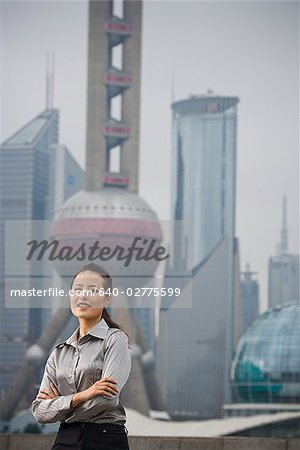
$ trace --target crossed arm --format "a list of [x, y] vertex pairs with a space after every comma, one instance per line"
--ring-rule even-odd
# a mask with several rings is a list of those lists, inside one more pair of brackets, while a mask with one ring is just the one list
[[48, 423], [60, 421], [65, 421], [70, 422], [86, 420], [95, 416], [105, 410], [118, 405], [120, 392], [128, 379], [131, 367], [131, 356], [128, 347], [128, 341], [127, 336], [123, 333], [116, 332], [107, 340], [107, 349], [104, 356], [102, 378], [109, 377], [116, 381], [118, 393], [109, 398], [100, 394], [94, 386], [84, 391], [67, 395], [60, 395], [57, 389], [57, 383], [55, 365], [53, 360], [50, 356], [47, 361], [40, 388], [37, 396], [32, 403], [31, 411], [38, 423]]

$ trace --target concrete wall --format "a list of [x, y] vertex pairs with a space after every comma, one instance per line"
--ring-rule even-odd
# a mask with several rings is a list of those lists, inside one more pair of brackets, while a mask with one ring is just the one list
[[[300, 439], [262, 438], [227, 437], [223, 438], [187, 438], [157, 437], [129, 437], [130, 450], [226, 450], [300, 450]], [[0, 434], [0, 450], [50, 450], [56, 435], [26, 434]]]

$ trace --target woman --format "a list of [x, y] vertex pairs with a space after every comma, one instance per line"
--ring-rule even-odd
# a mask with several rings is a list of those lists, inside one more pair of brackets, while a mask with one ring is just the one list
[[90, 263], [75, 274], [71, 287], [75, 294], [70, 297], [71, 311], [79, 319], [79, 326], [69, 338], [55, 347], [47, 361], [39, 392], [32, 404], [32, 413], [39, 423], [61, 422], [52, 450], [74, 449], [95, 450], [128, 450], [127, 430], [125, 426], [126, 418], [125, 410], [119, 401], [121, 391], [129, 376], [131, 365], [131, 357], [128, 345], [127, 335], [121, 330], [119, 325], [112, 321], [106, 309], [111, 302], [112, 281], [110, 275], [100, 266]]

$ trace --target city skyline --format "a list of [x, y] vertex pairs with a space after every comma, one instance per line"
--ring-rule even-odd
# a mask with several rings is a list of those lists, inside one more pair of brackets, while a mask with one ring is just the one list
[[[286, 193], [288, 200], [288, 223], [291, 253], [298, 253], [298, 172], [297, 163], [298, 127], [297, 120], [298, 100], [297, 96], [298, 24], [298, 6], [295, 2], [254, 3], [192, 2], [188, 8], [181, 2], [156, 2], [145, 1], [144, 14], [141, 120], [141, 160], [140, 195], [148, 201], [162, 220], [170, 216], [171, 101], [188, 98], [189, 94], [201, 94], [210, 88], [220, 95], [237, 95], [240, 99], [238, 133], [237, 200], [237, 236], [240, 240], [241, 258], [241, 270], [249, 262], [252, 269], [258, 272], [263, 311], [267, 306], [267, 265], [269, 256], [274, 255], [280, 232], [282, 196]], [[67, 146], [80, 163], [84, 164], [85, 136], [87, 37], [87, 2], [55, 3], [15, 3], [2, 2], [2, 56], [5, 66], [2, 72], [2, 93], [1, 110], [7, 112], [1, 123], [0, 137], [1, 143], [15, 130], [45, 107], [45, 60], [47, 51], [55, 51], [56, 67], [55, 97], [54, 106], [62, 110], [61, 127], [61, 142]], [[157, 178], [155, 184], [151, 168], [156, 170]], [[173, 26], [165, 33], [166, 24], [171, 22]], [[47, 23], [43, 22], [43, 17], [47, 17]]]

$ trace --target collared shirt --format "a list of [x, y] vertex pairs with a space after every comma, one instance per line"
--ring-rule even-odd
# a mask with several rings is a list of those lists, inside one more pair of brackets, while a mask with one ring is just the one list
[[[126, 334], [121, 330], [109, 327], [104, 318], [77, 342], [79, 326], [67, 340], [57, 345], [48, 357], [39, 391], [31, 406], [32, 413], [38, 423], [48, 423], [60, 421], [69, 423], [73, 422], [114, 423], [124, 424], [126, 420], [125, 410], [120, 403], [120, 394], [129, 376], [131, 367], [131, 356], [128, 346], [128, 339]], [[111, 398], [100, 395], [71, 408], [71, 402], [75, 393], [80, 392], [88, 388], [103, 377], [112, 377], [117, 383], [118, 393]], [[52, 399], [38, 399], [41, 390], [50, 390], [50, 381], [54, 384], [61, 395]]]

